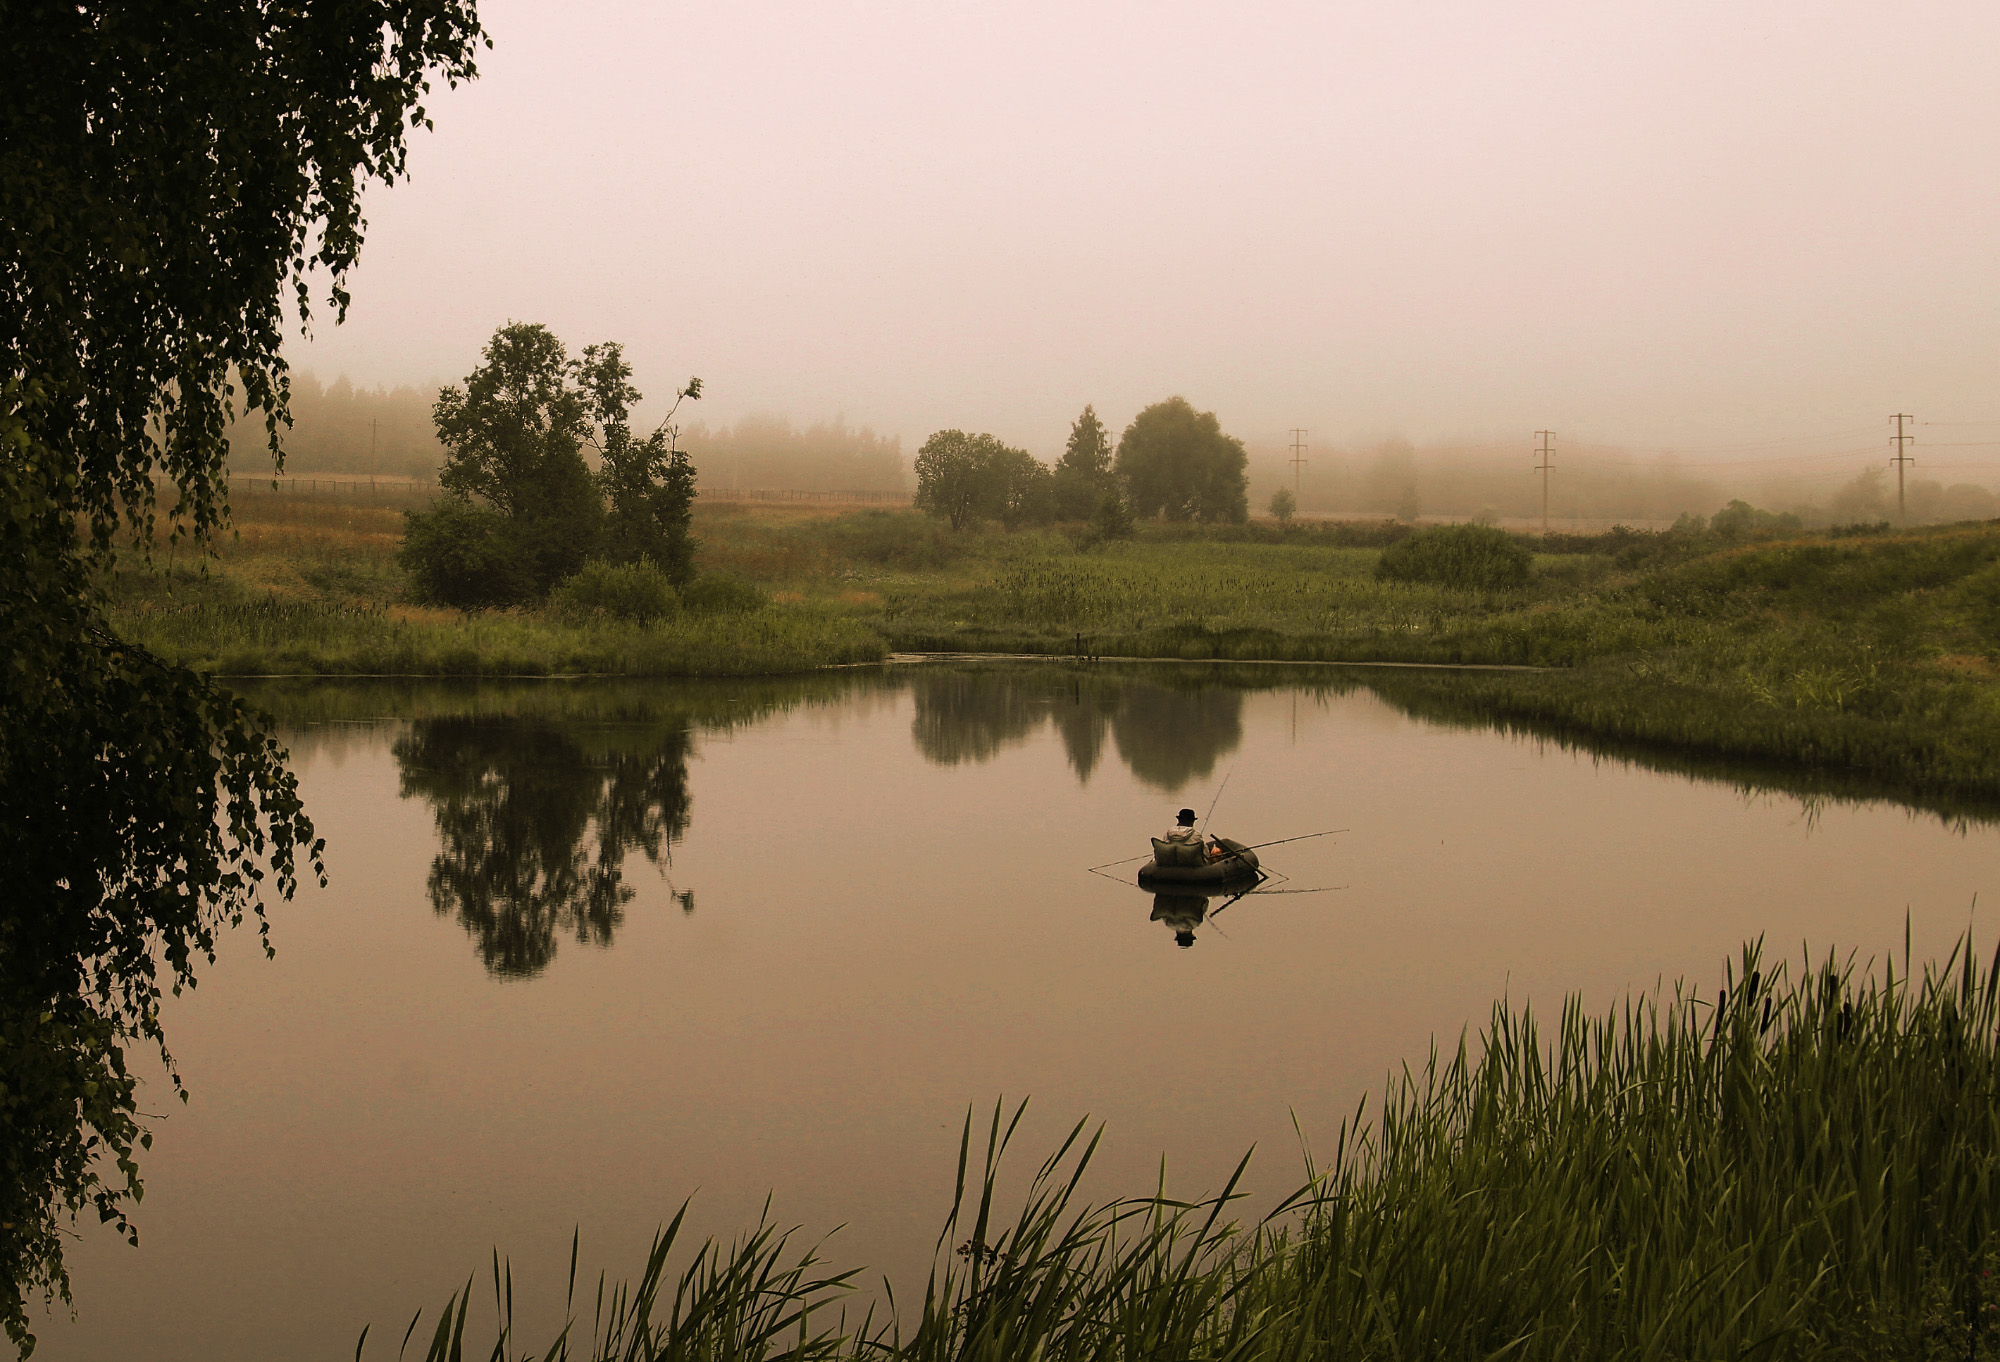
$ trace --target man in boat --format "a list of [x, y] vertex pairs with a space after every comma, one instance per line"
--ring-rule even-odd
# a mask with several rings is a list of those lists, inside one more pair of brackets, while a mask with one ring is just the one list
[[[1178, 812], [1176, 824], [1164, 836], [1163, 841], [1185, 844], [1200, 849], [1204, 847], [1204, 838], [1195, 826], [1197, 819], [1195, 811], [1189, 808], [1183, 808]], [[1205, 847], [1205, 858], [1212, 860], [1219, 859], [1228, 854], [1221, 846], [1212, 844]]]

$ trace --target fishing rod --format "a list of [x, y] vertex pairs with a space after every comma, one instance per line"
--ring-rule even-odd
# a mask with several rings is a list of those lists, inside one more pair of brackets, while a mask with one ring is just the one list
[[1233, 774], [1233, 766], [1217, 791], [1206, 814], [1205, 813], [1199, 825], [1204, 835], [1207, 824]]
[[1346, 832], [1350, 829], [1334, 829], [1256, 844], [1252, 844], [1244, 849], [1252, 850], [1330, 835]]
[[1263, 882], [1261, 878], [1256, 885], [1232, 895], [1222, 906], [1206, 913], [1206, 920], [1211, 922], [1223, 912], [1244, 898], [1256, 892]]
[[1134, 856], [1096, 866], [1085, 868], [1086, 873], [1096, 873], [1115, 866], [1127, 864], [1151, 857], [1152, 853], [1148, 852]]

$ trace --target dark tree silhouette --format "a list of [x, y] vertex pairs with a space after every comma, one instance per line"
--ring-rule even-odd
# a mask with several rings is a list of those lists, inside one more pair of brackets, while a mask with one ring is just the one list
[[1211, 775], [1218, 760], [1242, 742], [1242, 689], [1203, 684], [1179, 687], [1102, 675], [1068, 678], [1037, 673], [925, 669], [910, 679], [915, 708], [911, 735], [928, 760], [943, 765], [988, 761], [1007, 748], [1027, 742], [1044, 722], [1052, 722], [1078, 775], [1086, 779], [1097, 766], [1107, 732], [1127, 765], [1142, 782], [1165, 791]]
[[1116, 480], [1112, 472], [1112, 446], [1108, 432], [1091, 405], [1087, 405], [1073, 425], [1064, 451], [1053, 472], [1053, 493], [1059, 518], [1084, 522], [1093, 518], [1106, 498], [1118, 496]]
[[213, 681], [119, 641], [104, 624], [98, 581], [123, 533], [150, 551], [164, 483], [167, 523], [199, 549], [226, 523], [230, 417], [255, 412], [275, 460], [290, 416], [283, 342], [289, 308], [308, 315], [319, 271], [336, 321], [348, 303], [343, 283], [361, 248], [365, 184], [400, 179], [431, 77], [470, 78], [481, 30], [468, 0], [307, 5], [245, 0], [123, 0], [116, 4], [11, 0], [0, 17], [0, 544], [0, 922], [0, 1326], [24, 1354], [34, 1346], [25, 1303], [35, 1294], [69, 1300], [62, 1223], [86, 1208], [137, 1241], [126, 1217], [141, 1188], [135, 1150], [145, 1147], [128, 1045], [166, 1046], [158, 1018], [161, 973], [183, 988], [229, 925], [262, 916], [264, 888], [285, 896], [312, 835], [282, 756], [261, 721]]
[[441, 841], [427, 881], [433, 909], [455, 917], [474, 940], [483, 963], [497, 977], [533, 977], [551, 964], [563, 936], [598, 946], [610, 946], [634, 892], [625, 879], [625, 863], [634, 852], [661, 866], [691, 822], [686, 765], [693, 746], [689, 728], [581, 729], [555, 721], [456, 717], [419, 720], [395, 748], [404, 798], [421, 797], [431, 805]]
[[1111, 723], [1114, 746], [1137, 778], [1156, 789], [1168, 792], [1213, 774], [1217, 761], [1242, 743], [1242, 689], [1209, 685], [1182, 689], [1141, 683], [1127, 687]]

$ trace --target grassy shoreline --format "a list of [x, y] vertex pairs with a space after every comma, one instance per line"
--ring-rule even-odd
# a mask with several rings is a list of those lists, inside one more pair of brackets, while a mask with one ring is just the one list
[[767, 609], [723, 616], [685, 615], [646, 625], [609, 621], [572, 622], [533, 612], [496, 612], [470, 616], [404, 607], [346, 607], [268, 599], [117, 609], [112, 618], [120, 634], [174, 661], [224, 677], [501, 677], [508, 676], [705, 677], [767, 675], [883, 660], [888, 650], [878, 636], [849, 620], [811, 608]]
[[697, 514], [703, 565], [757, 582], [771, 604], [741, 615], [678, 614], [646, 626], [525, 609], [468, 616], [408, 605], [394, 555], [401, 519], [393, 509], [262, 502], [211, 562], [122, 572], [112, 583], [114, 629], [171, 659], [224, 675], [744, 677], [881, 661], [894, 651], [1208, 661], [1395, 663], [1548, 668], [1544, 675], [1454, 673], [1390, 686], [1442, 716], [1538, 725], [1565, 736], [1820, 768], [1969, 800], [2000, 799], [2000, 524], [1853, 536], [1805, 535], [1748, 543], [1615, 535], [1553, 541], [1526, 589], [1482, 593], [1374, 580], [1374, 562], [1395, 526], [1236, 527], [1203, 536], [1183, 527], [1147, 526], [1136, 541], [1101, 543], [1055, 531], [952, 533], [912, 512], [717, 505]]

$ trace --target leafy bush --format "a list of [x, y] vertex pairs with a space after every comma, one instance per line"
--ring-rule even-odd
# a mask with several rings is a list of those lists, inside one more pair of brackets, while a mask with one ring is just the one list
[[1133, 537], [1135, 527], [1135, 518], [1121, 495], [1115, 489], [1101, 494], [1092, 519], [1092, 525], [1097, 534], [1106, 539], [1124, 539]]
[[1456, 524], [1421, 529], [1383, 550], [1375, 571], [1377, 580], [1441, 585], [1466, 590], [1504, 590], [1525, 586], [1531, 578], [1531, 553], [1514, 538], [1498, 528], [1472, 524]]
[[690, 610], [706, 613], [748, 612], [759, 609], [769, 603], [765, 593], [755, 585], [730, 573], [710, 572], [704, 574], [682, 592], [682, 604]]
[[575, 618], [602, 615], [645, 624], [678, 611], [680, 601], [667, 574], [647, 558], [621, 565], [592, 560], [553, 591], [550, 603], [561, 613]]
[[1709, 520], [1708, 531], [1726, 540], [1733, 541], [1753, 537], [1797, 532], [1803, 527], [1799, 516], [1792, 513], [1776, 513], [1759, 509], [1739, 499], [1731, 501]]
[[532, 596], [535, 585], [515, 542], [511, 523], [500, 513], [473, 505], [467, 498], [447, 495], [436, 500], [428, 510], [406, 512], [404, 542], [397, 556], [409, 578], [411, 593], [417, 601], [467, 610], [513, 604]]

